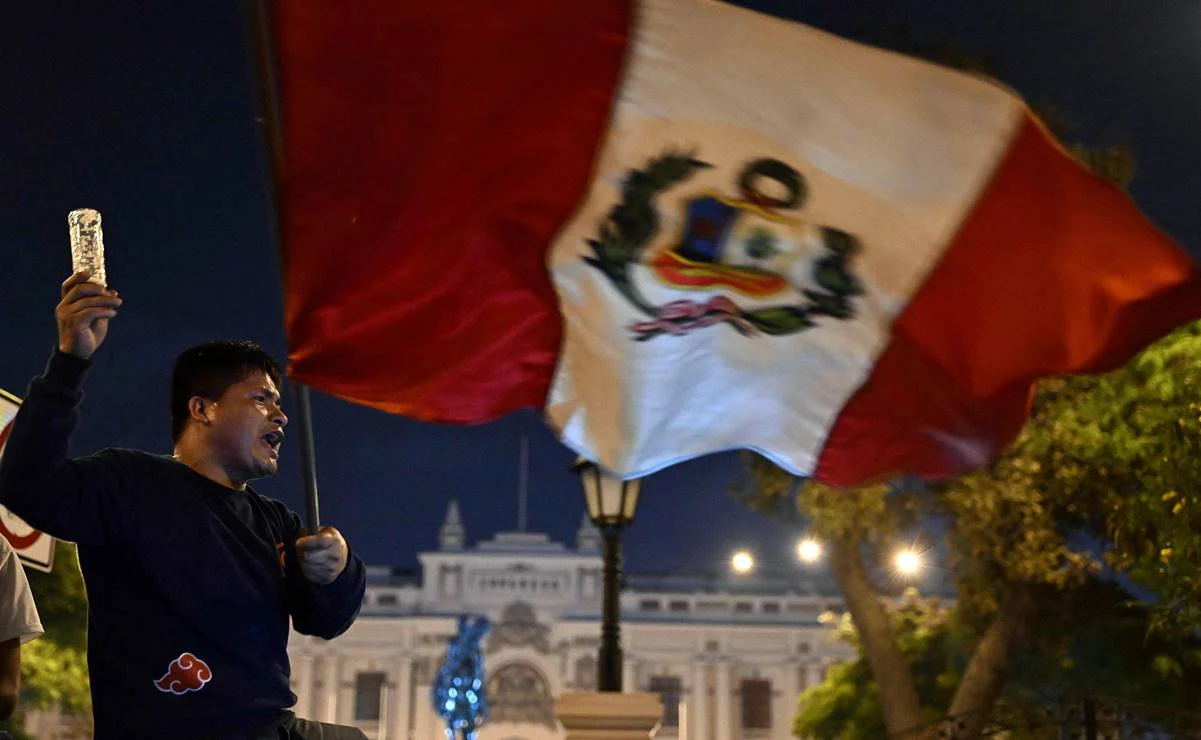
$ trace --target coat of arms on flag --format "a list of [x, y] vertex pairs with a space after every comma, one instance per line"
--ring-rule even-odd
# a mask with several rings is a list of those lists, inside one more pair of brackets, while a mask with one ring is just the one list
[[[807, 192], [805, 179], [796, 168], [776, 158], [760, 158], [747, 162], [736, 175], [736, 195], [709, 190], [680, 198], [694, 172], [714, 166], [693, 154], [669, 151], [651, 159], [644, 168], [630, 171], [621, 190], [621, 201], [613, 207], [594, 238], [587, 240], [593, 254], [584, 260], [601, 271], [627, 300], [648, 317], [630, 326], [637, 340], [644, 341], [665, 334], [678, 335], [723, 323], [745, 336], [792, 334], [814, 326], [818, 316], [848, 319], [854, 315], [854, 298], [864, 292], [850, 265], [860, 246], [859, 240], [845, 231], [808, 221], [800, 214]], [[682, 299], [654, 305], [637, 288], [628, 267], [636, 262], [649, 263], [657, 280], [670, 287], [711, 293], [706, 300]], [[665, 208], [674, 194], [683, 210], [682, 231], [674, 242], [663, 242], [657, 208]], [[777, 301], [767, 306], [748, 308], [737, 303], [737, 295]]]

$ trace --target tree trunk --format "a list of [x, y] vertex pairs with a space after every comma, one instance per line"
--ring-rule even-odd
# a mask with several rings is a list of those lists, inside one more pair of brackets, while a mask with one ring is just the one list
[[956, 727], [955, 738], [978, 738], [985, 727], [994, 706], [1001, 694], [1009, 671], [1017, 657], [1021, 643], [1026, 637], [1035, 602], [1033, 590], [1028, 584], [1011, 583], [1003, 595], [997, 616], [985, 631], [973, 652], [948, 712], [948, 718]]
[[834, 539], [831, 545], [831, 570], [840, 588], [861, 642], [876, 685], [884, 721], [890, 737], [899, 740], [915, 740], [928, 736], [923, 727], [919, 697], [906, 662], [895, 640], [890, 619], [869, 577], [861, 551], [859, 537], [843, 536]]

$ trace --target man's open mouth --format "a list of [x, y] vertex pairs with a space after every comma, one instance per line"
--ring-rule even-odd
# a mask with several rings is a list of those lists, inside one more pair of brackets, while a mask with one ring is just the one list
[[284, 435], [282, 431], [273, 431], [263, 435], [262, 440], [277, 453], [282, 442]]

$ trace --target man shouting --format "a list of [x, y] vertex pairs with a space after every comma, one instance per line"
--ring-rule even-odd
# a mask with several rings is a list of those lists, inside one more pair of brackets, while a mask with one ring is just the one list
[[357, 616], [365, 589], [365, 569], [336, 528], [306, 535], [297, 515], [280, 502], [255, 493], [247, 482], [276, 473], [287, 419], [280, 406], [278, 365], [259, 347], [249, 342], [212, 342], [183, 351], [175, 363], [171, 399], [173, 455], [112, 448], [78, 460], [67, 458], [68, 441], [77, 421], [85, 375], [123, 301], [116, 293], [79, 272], [65, 282], [56, 312], [59, 344], [43, 375], [34, 379], [13, 425], [0, 466], [0, 502], [38, 529], [77, 544], [89, 600], [88, 656], [97, 740], [136, 738], [326, 738], [365, 738], [358, 730], [297, 719], [289, 710], [296, 700], [289, 687], [288, 620], [299, 632], [330, 639], [344, 632]]

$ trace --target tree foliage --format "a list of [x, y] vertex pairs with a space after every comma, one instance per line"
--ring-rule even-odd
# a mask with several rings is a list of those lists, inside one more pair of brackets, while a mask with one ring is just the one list
[[[1003, 728], [1013, 740], [1060, 737], [1056, 721], [1082, 705], [1084, 698], [1097, 697], [1132, 708], [1157, 707], [1187, 710], [1197, 707], [1201, 662], [1201, 644], [1194, 641], [1184, 647], [1165, 637], [1147, 637], [1145, 606], [1131, 605], [1124, 593], [1113, 585], [1092, 578], [1085, 586], [1067, 591], [1062, 598], [1046, 600], [1036, 614], [1040, 629], [1015, 663], [1013, 677], [991, 713], [998, 728]], [[923, 718], [927, 724], [936, 724], [962, 678], [974, 631], [954, 612], [929, 601], [911, 600], [891, 613], [895, 639], [907, 662], [921, 700]], [[840, 626], [840, 636], [860, 648], [859, 659], [829, 669], [825, 682], [807, 690], [800, 698], [793, 733], [817, 740], [854, 740], [886, 737], [875, 684], [853, 627], [846, 618]], [[1151, 711], [1145, 721], [1157, 720]]]
[[1039, 396], [1038, 426], [1027, 433], [1013, 462], [1029, 471], [1030, 484], [1061, 495], [1077, 527], [1098, 536], [1105, 546], [1104, 561], [1155, 595], [1154, 627], [1163, 630], [1189, 631], [1201, 626], [1201, 326], [1200, 322], [1181, 329], [1146, 350], [1125, 367], [1107, 376], [1063, 378], [1044, 383]]
[[22, 715], [32, 709], [57, 709], [84, 722], [90, 721], [90, 688], [86, 660], [87, 600], [74, 545], [61, 542], [56, 544], [54, 565], [50, 574], [27, 570], [27, 575], [45, 632], [44, 636], [22, 646], [21, 706], [7, 727], [0, 723], [0, 729], [6, 729], [16, 737], [25, 737], [20, 729]]
[[[888, 736], [881, 711], [878, 694], [869, 663], [862, 655], [862, 646], [849, 617], [844, 615], [838, 629], [841, 638], [855, 645], [861, 651], [858, 659], [829, 667], [824, 682], [806, 690], [799, 699], [799, 710], [794, 723], [794, 734], [816, 740], [874, 740]], [[891, 613], [895, 639], [912, 677], [921, 702], [923, 724], [935, 723], [941, 716], [941, 708], [949, 704], [953, 688], [961, 675], [953, 629], [949, 624], [949, 612], [928, 601], [913, 600]]]

